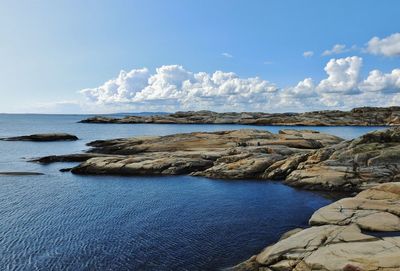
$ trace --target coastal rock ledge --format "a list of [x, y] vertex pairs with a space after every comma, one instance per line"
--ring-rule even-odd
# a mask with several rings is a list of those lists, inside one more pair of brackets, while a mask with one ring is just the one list
[[76, 161], [82, 163], [71, 170], [74, 174], [141, 175], [170, 175], [189, 174], [208, 177], [230, 179], [253, 178], [261, 179], [266, 177], [266, 170], [276, 163], [290, 157], [299, 157], [298, 162], [303, 161], [312, 151], [341, 142], [344, 140], [335, 136], [308, 130], [283, 130], [276, 134], [266, 131], [247, 129], [239, 130], [215, 132], [200, 132], [163, 136], [127, 138], [95, 141], [88, 144], [92, 148], [85, 154], [78, 154], [42, 157], [34, 161], [45, 163], [69, 161]]
[[399, 231], [400, 225], [400, 182], [383, 184], [368, 189], [351, 198], [347, 198], [322, 208], [314, 213], [310, 220], [311, 227], [303, 230], [297, 229], [286, 234], [276, 243], [267, 247], [259, 254], [252, 257], [248, 260], [230, 269], [234, 271], [369, 271], [400, 271], [400, 236], [385, 234], [390, 237], [376, 237], [370, 234], [361, 232], [364, 230]]
[[310, 126], [381, 126], [400, 125], [400, 107], [362, 107], [360, 108], [355, 108], [350, 111], [329, 110], [300, 113], [273, 113], [251, 112], [243, 112], [239, 113], [235, 112], [219, 113], [211, 111], [196, 111], [178, 112], [170, 114], [162, 114], [146, 116], [128, 116], [121, 118], [117, 118], [102, 116], [96, 116], [80, 121], [82, 123], [114, 123], [125, 124], [146, 123], [169, 124], [231, 124], [254, 125], [287, 125]]
[[344, 140], [335, 136], [308, 130], [281, 130], [278, 135], [267, 131], [248, 129], [217, 132], [199, 132], [164, 136], [127, 138], [95, 141], [88, 144], [91, 148], [87, 153], [44, 157], [33, 160], [41, 163], [62, 162], [81, 162], [71, 170], [74, 174], [115, 175], [174, 175], [187, 174], [212, 178], [231, 179], [258, 179], [282, 181], [291, 186], [314, 190], [337, 191], [361, 191], [381, 183], [400, 181], [400, 127], [393, 127], [388, 129], [371, 132], [352, 140]]

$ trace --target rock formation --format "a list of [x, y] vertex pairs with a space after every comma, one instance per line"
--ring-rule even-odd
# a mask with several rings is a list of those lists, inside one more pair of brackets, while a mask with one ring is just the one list
[[65, 133], [51, 133], [47, 134], [34, 134], [30, 135], [13, 137], [3, 138], [0, 140], [9, 141], [34, 141], [38, 142], [57, 141], [73, 141], [78, 140], [78, 137]]
[[[297, 229], [288, 233], [276, 243], [267, 247], [259, 254], [252, 257], [247, 261], [231, 268], [236, 271], [282, 271], [396, 271], [400, 270], [400, 236], [385, 237], [381, 238], [361, 232], [361, 229], [368, 229], [390, 231], [399, 231], [400, 182], [380, 185], [362, 192], [353, 198], [343, 199], [333, 204], [316, 211], [310, 220], [311, 225], [323, 225], [315, 226], [302, 230]], [[385, 213], [394, 216], [390, 218], [386, 217]]]
[[341, 111], [337, 110], [329, 111], [319, 111], [300, 113], [274, 113], [246, 112], [238, 113], [234, 112], [220, 113], [209, 111], [198, 111], [178, 112], [170, 114], [165, 114], [146, 116], [128, 116], [121, 118], [114, 118], [102, 116], [96, 116], [80, 121], [83, 123], [111, 123], [132, 124], [136, 123], [181, 124], [233, 124], [256, 125], [288, 125], [311, 126], [377, 126], [400, 125], [400, 107], [389, 107], [385, 108], [373, 107], [364, 107], [360, 108], [355, 108], [350, 111]]
[[[400, 128], [394, 126], [393, 128], [371, 132], [353, 140], [346, 141], [316, 151], [307, 155], [302, 162], [298, 164], [296, 169], [289, 173], [286, 177], [285, 182], [293, 186], [318, 188], [325, 190], [361, 190], [380, 183], [398, 181], [400, 180]], [[288, 164], [294, 157], [289, 157]]]
[[297, 131], [291, 130], [283, 130], [278, 134], [274, 134], [267, 131], [245, 129], [241, 130], [207, 133], [201, 132], [155, 137], [145, 137], [95, 141], [87, 144], [93, 148], [86, 154], [80, 154], [45, 157], [35, 160], [44, 163], [63, 161], [70, 161], [84, 162], [72, 169], [72, 173], [83, 174], [149, 175], [165, 175], [188, 174], [198, 175], [216, 178], [229, 178], [233, 179], [248, 178], [262, 178], [266, 169], [278, 161], [293, 155], [304, 155], [309, 153], [313, 150], [341, 142], [342, 138], [308, 130]]
[[353, 140], [345, 141], [337, 137], [309, 130], [281, 130], [278, 135], [265, 131], [247, 129], [207, 133], [202, 132], [153, 137], [145, 137], [95, 141], [87, 144], [92, 147], [87, 154], [79, 154], [43, 157], [34, 161], [45, 163], [58, 162], [83, 162], [71, 171], [78, 174], [154, 175], [168, 175], [187, 174], [212, 178], [235, 179], [255, 179], [280, 180], [292, 186], [315, 190], [359, 191], [384, 182], [400, 181], [400, 127], [393, 127], [388, 129], [371, 132]]

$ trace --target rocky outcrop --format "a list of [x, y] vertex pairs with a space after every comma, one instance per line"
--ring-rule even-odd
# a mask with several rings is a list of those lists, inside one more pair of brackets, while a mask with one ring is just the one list
[[[371, 132], [353, 140], [345, 141], [338, 144], [326, 147], [309, 154], [306, 159], [298, 164], [296, 169], [290, 172], [286, 177], [285, 182], [293, 186], [327, 190], [362, 190], [380, 183], [389, 182], [400, 181], [400, 128], [394, 127], [389, 129]], [[287, 159], [293, 159], [292, 156]]]
[[208, 133], [201, 132], [152, 137], [127, 138], [95, 141], [88, 144], [91, 148], [88, 153], [44, 157], [34, 160], [41, 163], [62, 162], [82, 162], [72, 169], [72, 173], [83, 174], [149, 175], [168, 175], [187, 174], [212, 178], [233, 179], [256, 179], [279, 180], [292, 186], [315, 190], [360, 191], [385, 182], [395, 182], [400, 180], [400, 127], [393, 127], [389, 129], [371, 132], [353, 140], [345, 141], [337, 137], [309, 130], [281, 130], [278, 135], [265, 131], [249, 129]]
[[0, 140], [9, 141], [34, 141], [38, 142], [57, 141], [73, 141], [78, 140], [78, 137], [65, 133], [51, 133], [47, 134], [34, 134], [30, 135], [13, 137], [3, 138]]
[[[375, 230], [396, 231], [397, 227], [388, 226], [392, 220], [388, 220], [384, 217], [375, 217], [361, 222], [364, 216], [364, 211], [375, 212], [390, 212], [399, 219], [398, 209], [400, 205], [400, 183], [391, 183], [377, 186], [362, 192], [353, 198], [345, 199], [323, 208], [317, 211], [310, 220], [310, 224], [324, 224], [320, 226], [315, 226], [302, 230], [297, 229], [286, 234], [276, 243], [267, 247], [259, 254], [252, 257], [247, 261], [235, 266], [231, 270], [242, 271], [262, 270], [273, 271], [383, 271], [391, 271], [400, 270], [400, 236], [385, 237], [381, 238], [362, 233], [360, 227], [370, 229], [371, 224]], [[350, 208], [353, 215], [341, 214], [346, 208]], [[356, 206], [360, 207], [359, 211]]]
[[310, 220], [310, 225], [324, 225], [328, 224], [333, 225], [345, 225], [354, 224], [358, 225], [361, 229], [371, 231], [400, 231], [400, 183], [394, 183], [392, 184], [384, 184], [364, 191], [352, 198], [345, 198], [320, 209], [314, 213]]
[[34, 161], [45, 163], [60, 161], [76, 161], [84, 162], [70, 170], [77, 174], [106, 174], [129, 175], [166, 175], [189, 174], [218, 178], [238, 179], [243, 178], [263, 178], [265, 170], [278, 161], [293, 155], [305, 155], [316, 149], [341, 142], [342, 138], [308, 130], [297, 131], [289, 130], [283, 130], [278, 134], [274, 134], [267, 131], [245, 129], [241, 130], [206, 133], [202, 132], [153, 137], [145, 137], [95, 141], [87, 144], [92, 147], [87, 154], [80, 154], [43, 157]]
[[356, 108], [350, 111], [341, 111], [337, 110], [331, 111], [319, 111], [300, 113], [272, 113], [250, 112], [234, 113], [236, 112], [220, 113], [209, 111], [199, 111], [177, 112], [172, 114], [168, 114], [145, 116], [128, 116], [121, 118], [113, 118], [101, 116], [92, 117], [81, 121], [83, 123], [119, 123], [123, 124], [146, 123], [171, 124], [171, 123], [182, 124], [233, 124], [256, 125], [288, 125], [311, 126], [336, 126], [340, 125], [353, 126], [361, 126], [400, 125], [400, 107], [388, 107], [384, 108], [376, 107], [363, 107], [361, 108]]

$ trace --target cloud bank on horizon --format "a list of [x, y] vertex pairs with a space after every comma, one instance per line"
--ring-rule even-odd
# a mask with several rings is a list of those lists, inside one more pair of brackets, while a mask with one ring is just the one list
[[[400, 69], [394, 69], [390, 72], [386, 73], [376, 69], [369, 72], [368, 76], [361, 78], [363, 58], [359, 56], [350, 56], [342, 58], [333, 58], [328, 61], [324, 69], [327, 77], [316, 82], [313, 78], [306, 78], [294, 86], [282, 87], [259, 77], [242, 78], [233, 72], [216, 71], [212, 73], [190, 71], [179, 65], [165, 65], [158, 68], [153, 72], [146, 68], [136, 69], [129, 71], [121, 71], [117, 77], [106, 81], [103, 85], [93, 88], [84, 89], [80, 91], [87, 99], [88, 104], [117, 109], [121, 107], [137, 111], [161, 111], [194, 110], [208, 109], [218, 111], [302, 111], [322, 109], [348, 109], [360, 106], [384, 106], [399, 105], [400, 99]], [[361, 51], [365, 53], [387, 57], [393, 57], [400, 56], [400, 33], [396, 33], [384, 38], [373, 37]], [[322, 56], [334, 55], [357, 50], [357, 46], [347, 47], [342, 44], [335, 44], [333, 48], [323, 52]], [[308, 58], [315, 54], [311, 51], [306, 51], [303, 55]]]

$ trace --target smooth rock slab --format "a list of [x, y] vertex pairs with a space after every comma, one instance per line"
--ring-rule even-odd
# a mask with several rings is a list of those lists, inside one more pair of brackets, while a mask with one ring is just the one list
[[[241, 271], [263, 270], [274, 271], [400, 271], [400, 237], [395, 235], [399, 228], [400, 200], [400, 183], [386, 183], [360, 192], [357, 196], [340, 200], [315, 212], [310, 221], [312, 227], [302, 230], [296, 229], [283, 235], [276, 243], [265, 248], [262, 252], [246, 261], [232, 268], [232, 270]], [[362, 233], [361, 229], [380, 231], [393, 231], [393, 236], [380, 238]]]
[[357, 224], [361, 229], [372, 231], [400, 231], [400, 182], [396, 183], [391, 183], [378, 186], [360, 193], [355, 197], [343, 199], [317, 210], [312, 216], [309, 221], [310, 225], [324, 225], [328, 224], [341, 225], [347, 225], [352, 223]]

